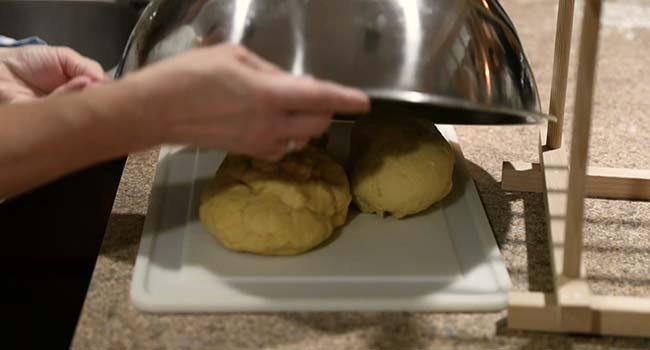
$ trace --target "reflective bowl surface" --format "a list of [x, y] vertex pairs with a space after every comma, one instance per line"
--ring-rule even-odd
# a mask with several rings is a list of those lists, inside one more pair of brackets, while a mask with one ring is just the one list
[[[295, 74], [307, 74], [364, 89], [371, 97], [374, 111], [388, 111], [405, 116], [423, 116], [437, 123], [454, 124], [508, 124], [539, 123], [549, 118], [541, 113], [538, 92], [533, 74], [513, 25], [497, 0], [154, 0], [147, 7], [133, 32], [117, 76], [191, 48], [227, 42], [240, 43], [279, 66]], [[337, 116], [340, 120], [350, 117]]]

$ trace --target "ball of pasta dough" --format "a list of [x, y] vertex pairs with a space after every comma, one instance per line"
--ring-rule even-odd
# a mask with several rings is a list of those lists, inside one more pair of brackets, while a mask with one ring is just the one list
[[421, 212], [446, 196], [452, 190], [452, 176], [454, 164], [454, 156], [448, 143], [432, 123], [420, 119], [381, 117], [367, 117], [357, 122], [352, 130], [351, 149], [350, 181], [354, 201], [361, 211], [383, 215], [387, 214], [400, 218]]
[[292, 255], [310, 250], [330, 237], [335, 228], [344, 224], [351, 199], [348, 180], [343, 167], [328, 156], [324, 151], [314, 147], [308, 147], [303, 151], [289, 155], [279, 162], [271, 163], [253, 160], [242, 156], [227, 156], [210, 184], [203, 189], [199, 213], [202, 223], [213, 236], [225, 247], [233, 250], [268, 255]]

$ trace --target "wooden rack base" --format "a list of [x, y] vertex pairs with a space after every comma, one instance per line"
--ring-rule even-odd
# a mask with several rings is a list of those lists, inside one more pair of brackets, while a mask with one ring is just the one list
[[[650, 170], [598, 167], [587, 167], [586, 193], [589, 198], [596, 198], [639, 200], [650, 201]], [[539, 164], [526, 162], [504, 162], [502, 169], [502, 182], [501, 187], [503, 191], [524, 192], [533, 192], [540, 193], [544, 192], [543, 175]]]
[[[520, 162], [504, 162], [502, 188], [513, 191], [532, 191], [544, 193], [544, 197], [547, 214], [548, 240], [554, 288], [554, 292], [547, 294], [536, 292], [509, 292], [508, 327], [514, 329], [569, 333], [635, 336], [650, 337], [650, 298], [607, 296], [592, 295], [588, 285], [584, 265], [580, 266], [580, 278], [568, 278], [564, 273], [564, 262], [566, 234], [566, 215], [568, 195], [569, 162], [567, 153], [562, 149], [547, 149], [541, 142], [546, 138], [543, 130], [539, 136], [540, 165]], [[590, 168], [590, 176], [587, 181], [588, 193], [599, 196], [604, 194], [611, 198], [638, 198], [642, 186], [647, 193], [650, 189], [650, 178], [647, 171], [627, 170], [600, 170], [603, 168]], [[634, 183], [637, 192], [629, 191], [627, 186]], [[618, 171], [620, 176], [614, 176]]]
[[605, 335], [617, 335], [650, 337], [650, 298], [625, 297], [617, 296], [603, 296], [591, 295], [588, 310], [591, 322], [581, 324], [579, 331], [568, 325], [564, 325], [560, 316], [566, 314], [566, 310], [562, 310], [554, 294], [548, 294], [536, 292], [509, 292], [508, 326], [513, 329], [521, 329], [551, 332], [574, 333], [583, 333]]

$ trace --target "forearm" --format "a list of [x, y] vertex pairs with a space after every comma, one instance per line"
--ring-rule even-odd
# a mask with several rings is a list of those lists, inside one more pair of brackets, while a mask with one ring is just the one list
[[102, 161], [113, 159], [134, 151], [148, 147], [156, 143], [155, 132], [144, 133], [146, 122], [142, 120], [141, 107], [134, 96], [134, 87], [127, 83], [122, 82], [94, 88], [82, 93], [39, 100], [30, 103], [6, 105], [0, 106], [0, 198], [5, 198], [25, 191], [58, 178], [66, 174]]

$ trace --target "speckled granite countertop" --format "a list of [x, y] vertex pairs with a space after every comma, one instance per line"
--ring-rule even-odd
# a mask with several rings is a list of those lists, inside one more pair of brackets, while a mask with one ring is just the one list
[[[299, 349], [566, 349], [650, 349], [650, 340], [634, 338], [568, 336], [512, 331], [505, 327], [505, 312], [476, 314], [392, 313], [300, 313], [181, 315], [151, 315], [137, 311], [129, 300], [129, 287], [157, 157], [156, 151], [133, 155], [129, 158], [73, 343], [73, 349]], [[609, 0], [605, 6], [600, 65], [591, 148], [592, 165], [644, 168], [650, 169], [650, 92], [650, 0]], [[546, 250], [544, 207], [539, 194], [506, 193], [500, 190], [500, 168], [503, 160], [537, 161], [536, 127], [458, 127], [458, 133], [473, 176], [477, 184], [515, 289], [546, 290], [551, 283]], [[586, 261], [591, 285], [596, 292], [626, 295], [650, 295], [650, 202], [588, 200], [586, 216]], [[501, 0], [517, 27], [536, 75], [543, 101], [547, 101], [550, 87], [556, 0]], [[574, 90], [576, 64], [572, 64], [570, 95]], [[570, 119], [573, 104], [570, 97], [567, 106]], [[578, 1], [578, 16], [582, 4]]]

